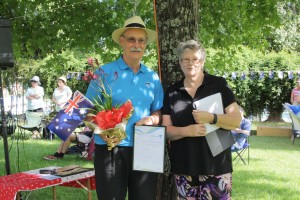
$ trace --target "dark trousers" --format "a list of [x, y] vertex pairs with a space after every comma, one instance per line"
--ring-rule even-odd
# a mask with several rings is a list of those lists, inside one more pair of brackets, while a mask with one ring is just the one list
[[154, 173], [137, 171], [132, 171], [133, 159], [133, 147], [115, 147], [109, 152], [106, 145], [95, 145], [95, 157], [94, 162], [96, 182], [96, 189], [98, 200], [126, 200], [127, 189], [128, 191], [128, 200], [155, 200], [157, 183], [158, 179], [158, 174]]

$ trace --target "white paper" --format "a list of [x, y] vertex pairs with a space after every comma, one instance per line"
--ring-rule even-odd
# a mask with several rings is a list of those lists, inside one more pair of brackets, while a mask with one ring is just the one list
[[165, 140], [165, 134], [166, 128], [161, 126], [135, 126], [134, 137], [134, 151], [133, 166], [133, 170], [152, 172], [163, 173], [164, 169], [164, 162]]
[[[209, 96], [194, 102], [193, 105], [196, 110], [205, 111], [216, 114], [224, 114], [223, 109], [222, 98], [220, 93], [215, 93], [217, 94], [211, 95]], [[206, 128], [207, 132], [208, 133], [212, 132], [218, 129], [219, 128], [218, 126], [207, 123], [205, 123]]]

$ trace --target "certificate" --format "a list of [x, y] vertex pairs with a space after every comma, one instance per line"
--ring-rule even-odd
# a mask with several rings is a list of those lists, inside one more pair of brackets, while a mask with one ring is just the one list
[[165, 145], [165, 141], [166, 127], [162, 126], [148, 126], [145, 125], [141, 126], [135, 126], [134, 131], [134, 137], [133, 160], [133, 170], [142, 171], [161, 173], [165, 172], [164, 171], [164, 161]]

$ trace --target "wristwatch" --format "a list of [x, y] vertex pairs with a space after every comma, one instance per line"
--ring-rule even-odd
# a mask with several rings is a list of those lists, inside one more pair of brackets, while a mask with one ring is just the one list
[[209, 124], [216, 124], [218, 119], [218, 118], [217, 114], [213, 114], [214, 117], [212, 123]]

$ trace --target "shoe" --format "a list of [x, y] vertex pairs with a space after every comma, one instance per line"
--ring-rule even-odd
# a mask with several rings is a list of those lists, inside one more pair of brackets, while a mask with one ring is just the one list
[[33, 139], [41, 139], [40, 133], [38, 131], [34, 130], [33, 133], [34, 134], [30, 137]]
[[59, 158], [53, 155], [49, 155], [43, 158], [46, 160], [55, 160]]

